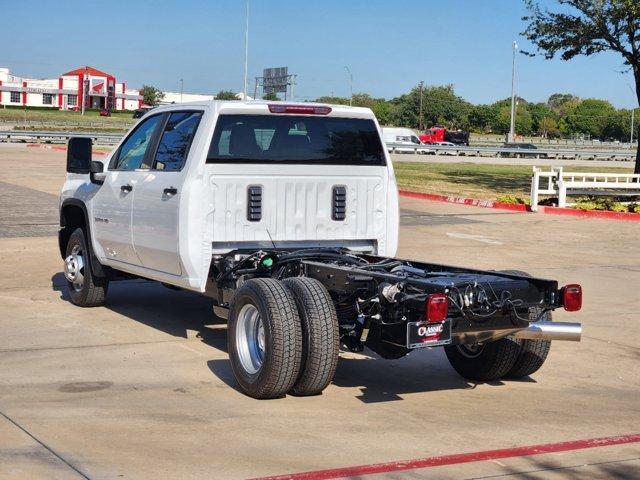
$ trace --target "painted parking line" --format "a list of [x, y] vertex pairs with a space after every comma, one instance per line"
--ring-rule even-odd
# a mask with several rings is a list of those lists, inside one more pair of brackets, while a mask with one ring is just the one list
[[542, 444], [476, 452], [430, 457], [417, 459], [391, 462], [306, 472], [258, 478], [253, 480], [321, 480], [343, 478], [366, 475], [386, 473], [435, 467], [508, 458], [536, 455], [618, 445], [634, 443], [640, 443], [640, 434], [630, 434], [618, 436], [597, 438]]

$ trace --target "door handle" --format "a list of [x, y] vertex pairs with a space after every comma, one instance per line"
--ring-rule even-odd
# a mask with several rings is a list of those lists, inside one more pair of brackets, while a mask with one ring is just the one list
[[121, 191], [127, 193], [131, 192], [133, 188], [132, 185], [128, 184], [127, 184], [120, 186]]
[[164, 194], [168, 196], [173, 196], [177, 194], [178, 193], [178, 189], [174, 187], [168, 187], [163, 190]]

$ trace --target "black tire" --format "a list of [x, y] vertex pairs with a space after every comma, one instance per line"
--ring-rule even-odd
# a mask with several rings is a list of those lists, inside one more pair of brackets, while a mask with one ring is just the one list
[[[241, 388], [247, 395], [259, 399], [278, 398], [284, 396], [293, 386], [299, 374], [302, 354], [302, 338], [300, 320], [293, 295], [280, 281], [267, 278], [250, 279], [236, 291], [230, 310], [228, 329], [228, 352], [233, 373]], [[264, 342], [260, 364], [254, 371], [248, 367], [243, 337], [246, 313], [242, 313], [245, 306], [249, 306], [246, 311], [256, 310], [263, 328]]]
[[[520, 353], [515, 363], [505, 377], [514, 379], [526, 377], [534, 373], [540, 369], [546, 360], [550, 350], [551, 345], [551, 341], [526, 339], [521, 341]], [[541, 307], [534, 307], [529, 310], [529, 318], [533, 321], [541, 320], [544, 321], [552, 321], [552, 316], [551, 312], [545, 312], [543, 315]], [[530, 276], [527, 272], [515, 271], [507, 271], [501, 272], [529, 277]]]
[[520, 340], [513, 338], [508, 337], [486, 343], [479, 345], [475, 350], [472, 346], [464, 345], [453, 345], [445, 346], [445, 353], [452, 367], [463, 377], [470, 380], [483, 382], [496, 380], [502, 378], [511, 370], [518, 358], [520, 351]]
[[[539, 370], [546, 360], [550, 350], [551, 345], [551, 341], [543, 340], [536, 340], [526, 339], [521, 341], [520, 353], [518, 358], [512, 368], [506, 375], [506, 377], [515, 379], [529, 376]], [[552, 321], [551, 312], [546, 312], [540, 317], [541, 311], [541, 307], [535, 307], [530, 309], [529, 315], [532, 320], [537, 320], [538, 318], [543, 321]]]
[[318, 280], [301, 277], [287, 278], [283, 283], [293, 294], [300, 317], [302, 330], [302, 358], [299, 376], [289, 393], [298, 396], [308, 396], [321, 394], [333, 379], [337, 366], [339, 354], [339, 327], [335, 307], [327, 290]]
[[[97, 276], [93, 273], [89, 256], [90, 256], [84, 232], [82, 228], [76, 228], [70, 236], [66, 246], [65, 269], [65, 275], [69, 291], [71, 302], [78, 306], [85, 307], [94, 307], [104, 305], [109, 283], [107, 278]], [[73, 269], [73, 264], [82, 277], [82, 282], [72, 282], [70, 278], [80, 278], [72, 275]], [[81, 266], [78, 262], [78, 255], [81, 259]]]

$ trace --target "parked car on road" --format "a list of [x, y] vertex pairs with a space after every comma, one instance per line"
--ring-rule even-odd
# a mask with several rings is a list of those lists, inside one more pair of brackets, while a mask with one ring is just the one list
[[459, 146], [451, 142], [443, 141], [441, 142], [434, 142], [432, 145], [436, 147], [445, 147], [445, 149], [443, 150], [439, 150], [435, 152], [436, 154], [445, 155], [458, 155], [459, 151], [454, 149]]
[[547, 154], [541, 154], [537, 152], [538, 148], [536, 145], [529, 143], [524, 143], [508, 142], [503, 144], [503, 148], [515, 150], [512, 152], [500, 152], [499, 155], [500, 157], [521, 158], [547, 158]]

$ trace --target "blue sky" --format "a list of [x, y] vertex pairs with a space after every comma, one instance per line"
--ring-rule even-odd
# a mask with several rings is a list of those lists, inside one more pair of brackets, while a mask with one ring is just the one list
[[[516, 38], [524, 51], [532, 48], [518, 35], [523, 29], [523, 3], [519, 0], [389, 0], [251, 0], [249, 69], [251, 81], [266, 67], [287, 65], [298, 77], [297, 98], [308, 99], [330, 94], [348, 96], [349, 86], [345, 65], [354, 73], [354, 91], [390, 98], [402, 94], [422, 80], [428, 85], [453, 84], [457, 93], [473, 103], [488, 103], [510, 96], [511, 42]], [[179, 91], [179, 79], [183, 77], [186, 93], [214, 93], [221, 89], [242, 90], [243, 75], [244, 0], [120, 1], [64, 1], [53, 7], [51, 2], [22, 0], [11, 4], [11, 20], [5, 15], [0, 33], [0, 66], [7, 66], [17, 74], [51, 78], [85, 63], [110, 72], [134, 87], [147, 82], [165, 90]], [[629, 86], [633, 84], [631, 73], [619, 74], [623, 67], [620, 57], [612, 53], [565, 62], [518, 56], [518, 94], [528, 100], [543, 101], [553, 92], [569, 92], [584, 97], [606, 98], [618, 107], [637, 106]]]

